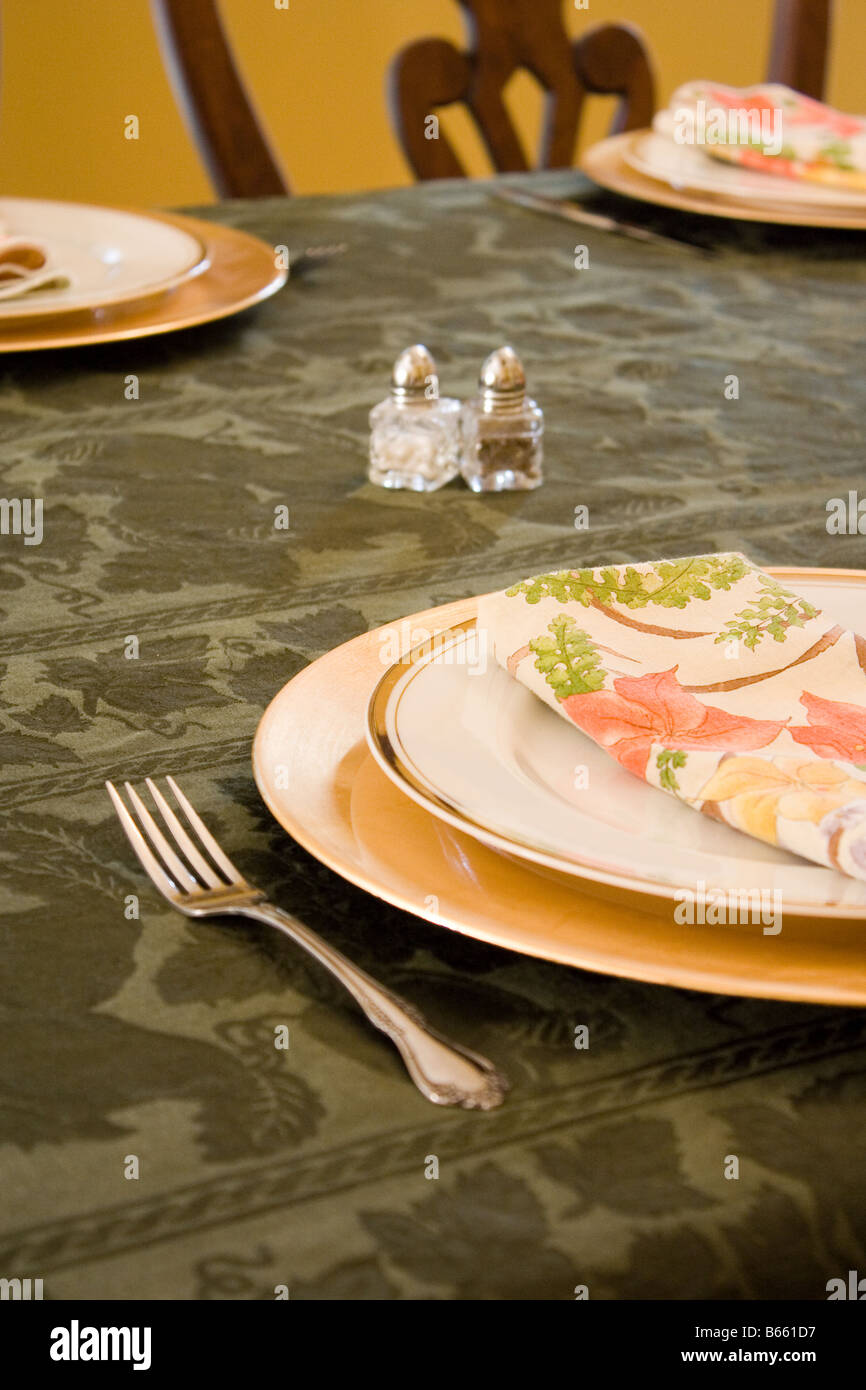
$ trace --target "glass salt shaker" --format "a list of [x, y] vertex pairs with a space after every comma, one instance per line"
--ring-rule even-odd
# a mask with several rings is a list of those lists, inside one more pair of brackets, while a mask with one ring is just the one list
[[386, 488], [400, 488], [426, 492], [436, 490], [454, 478], [459, 471], [459, 435], [460, 401], [439, 395], [436, 365], [426, 346], [416, 344], [402, 352], [394, 365], [390, 395], [370, 411], [370, 460], [368, 475], [370, 481]]
[[543, 412], [536, 402], [527, 396], [524, 371], [517, 353], [509, 346], [503, 346], [488, 356], [481, 369], [478, 395], [464, 404], [461, 418], [462, 440], [461, 472], [468, 486], [475, 492], [532, 489], [542, 484], [542, 440], [544, 425]]

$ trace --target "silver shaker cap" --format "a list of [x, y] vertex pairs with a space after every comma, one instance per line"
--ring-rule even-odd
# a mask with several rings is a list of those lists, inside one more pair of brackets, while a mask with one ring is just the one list
[[429, 350], [422, 344], [416, 344], [404, 350], [397, 359], [392, 372], [391, 389], [392, 397], [399, 402], [407, 402], [423, 400], [430, 395], [438, 395], [438, 375], [435, 362]]
[[485, 411], [505, 412], [520, 409], [525, 399], [526, 381], [521, 361], [513, 348], [506, 345], [491, 353], [483, 363], [479, 377], [479, 389]]

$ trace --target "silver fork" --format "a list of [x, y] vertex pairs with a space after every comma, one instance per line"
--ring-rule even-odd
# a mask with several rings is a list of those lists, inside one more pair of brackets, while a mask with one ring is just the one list
[[110, 780], [105, 784], [123, 828], [141, 864], [155, 886], [172, 905], [188, 916], [239, 915], [253, 918], [277, 928], [314, 957], [344, 985], [374, 1025], [393, 1040], [417, 1088], [433, 1103], [488, 1110], [500, 1104], [509, 1085], [505, 1077], [485, 1058], [445, 1038], [429, 1026], [418, 1011], [369, 976], [303, 924], [267, 901], [265, 894], [245, 880], [220, 847], [172, 777], [165, 778], [190, 828], [189, 833], [152, 779], [144, 780], [172, 842], [167, 838], [130, 782], [123, 784], [133, 811], [129, 810]]

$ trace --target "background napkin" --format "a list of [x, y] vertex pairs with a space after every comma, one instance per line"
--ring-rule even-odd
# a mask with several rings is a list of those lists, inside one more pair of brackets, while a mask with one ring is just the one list
[[695, 132], [710, 129], [706, 118], [702, 126], [697, 119], [700, 106], [705, 114], [713, 110], [754, 112], [772, 125], [777, 111], [782, 139], [780, 152], [767, 154], [765, 144], [721, 143], [698, 143], [705, 154], [767, 173], [846, 188], [866, 190], [866, 118], [845, 114], [781, 84], [767, 84], [740, 89], [699, 81], [685, 84], [675, 91], [666, 110], [657, 113], [652, 125], [659, 134], [675, 140], [677, 129], [683, 129], [681, 112], [691, 112], [695, 118]]
[[39, 289], [68, 287], [71, 282], [68, 273], [50, 265], [48, 252], [42, 244], [17, 237], [4, 236], [0, 233], [0, 300], [15, 298]]
[[866, 639], [841, 627], [736, 552], [621, 566], [567, 570], [528, 579], [480, 600], [478, 622], [498, 663], [636, 775], [701, 811], [759, 838], [866, 881]]

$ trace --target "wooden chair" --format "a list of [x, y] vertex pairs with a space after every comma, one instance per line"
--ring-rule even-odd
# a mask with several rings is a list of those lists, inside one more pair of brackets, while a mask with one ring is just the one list
[[167, 69], [178, 102], [208, 170], [217, 193], [223, 197], [256, 197], [289, 193], [288, 185], [270, 148], [235, 63], [216, 0], [151, 0], [151, 9]]
[[412, 42], [397, 55], [389, 70], [388, 91], [392, 119], [408, 162], [419, 179], [466, 176], [466, 172], [449, 140], [428, 122], [436, 109], [461, 102], [470, 112], [497, 171], [522, 171], [531, 167], [502, 95], [509, 78], [519, 69], [526, 69], [546, 90], [545, 120], [537, 168], [568, 167], [573, 163], [577, 130], [586, 93], [615, 94], [621, 97], [611, 129], [615, 132], [649, 125], [654, 109], [654, 81], [649, 54], [639, 31], [625, 24], [600, 24], [573, 42], [562, 20], [562, 0], [459, 0], [469, 32], [465, 53], [447, 40], [431, 38]]
[[776, 0], [768, 75], [770, 80], [784, 83], [816, 99], [823, 99], [825, 86], [833, 0]]

